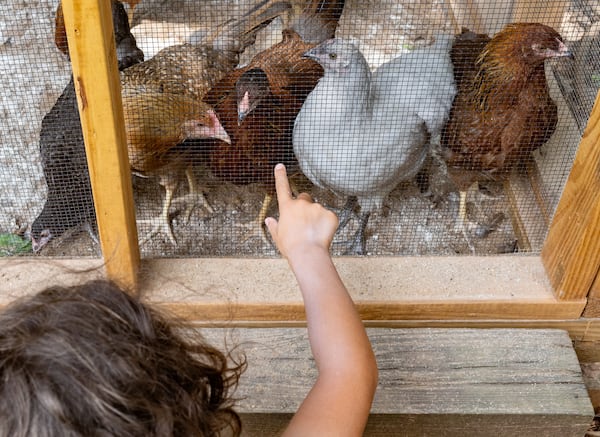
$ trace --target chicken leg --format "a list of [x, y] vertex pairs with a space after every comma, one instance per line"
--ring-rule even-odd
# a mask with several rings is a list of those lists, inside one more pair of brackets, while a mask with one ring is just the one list
[[257, 216], [254, 220], [248, 223], [241, 223], [234, 225], [238, 228], [246, 230], [243, 237], [243, 242], [254, 236], [258, 236], [258, 230], [260, 230], [260, 236], [264, 243], [268, 245], [273, 245], [268, 235], [264, 222], [267, 216], [268, 210], [273, 198], [272, 194], [266, 193], [261, 205], [261, 207]]
[[146, 244], [151, 238], [159, 233], [167, 235], [169, 239], [174, 246], [177, 246], [177, 242], [174, 236], [169, 216], [169, 210], [172, 202], [173, 196], [178, 184], [176, 179], [171, 177], [161, 177], [159, 183], [165, 188], [165, 197], [163, 203], [161, 212], [157, 217], [150, 219], [144, 219], [138, 220], [138, 223], [151, 223], [153, 226], [149, 233], [144, 237], [140, 243], [140, 245]]
[[198, 186], [195, 179], [192, 166], [188, 166], [185, 170], [185, 173], [188, 184], [189, 191], [188, 193], [173, 200], [173, 203], [186, 203], [185, 218], [187, 223], [189, 222], [192, 213], [195, 208], [199, 206], [203, 208], [209, 213], [213, 213], [214, 210], [207, 200], [202, 191]]
[[348, 255], [353, 254], [362, 256], [366, 254], [366, 229], [371, 212], [365, 212], [360, 215], [359, 223], [359, 227], [352, 239], [350, 244], [344, 253], [344, 254]]
[[[366, 228], [370, 216], [370, 212], [366, 212], [359, 215], [359, 227], [352, 237], [348, 240], [337, 244], [344, 244], [346, 248], [343, 253], [347, 255], [353, 254], [360, 255], [366, 255]], [[358, 203], [356, 196], [349, 196], [344, 206], [337, 213], [339, 220], [337, 232], [345, 228], [352, 217], [356, 216], [354, 209]]]

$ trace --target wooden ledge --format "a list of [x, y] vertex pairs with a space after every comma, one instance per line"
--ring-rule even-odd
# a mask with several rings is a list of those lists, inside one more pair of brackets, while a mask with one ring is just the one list
[[[408, 320], [483, 320], [491, 319], [512, 320], [530, 319], [559, 320], [579, 318], [584, 308], [586, 300], [562, 301], [555, 298], [539, 256], [493, 256], [487, 257], [437, 257], [335, 258], [335, 262], [364, 320], [377, 321]], [[246, 259], [208, 258], [204, 259], [149, 259], [142, 262], [140, 289], [145, 299], [165, 307], [178, 315], [194, 321], [229, 322], [291, 322], [304, 320], [303, 304], [294, 278], [284, 259]], [[41, 289], [51, 283], [70, 284], [103, 275], [102, 261], [95, 259], [64, 260], [36, 258], [0, 259], [2, 289], [1, 304]]]

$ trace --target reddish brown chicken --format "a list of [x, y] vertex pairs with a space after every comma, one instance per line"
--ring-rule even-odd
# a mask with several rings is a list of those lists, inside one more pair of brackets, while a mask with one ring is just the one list
[[279, 161], [292, 166], [295, 162], [292, 145], [292, 134], [294, 120], [307, 96], [323, 75], [323, 68], [312, 60], [303, 57], [304, 53], [321, 41], [333, 37], [345, 2], [338, 0], [313, 1], [309, 2], [300, 16], [293, 20], [290, 29], [284, 30], [282, 42], [256, 55], [248, 65], [225, 76], [206, 96], [205, 101], [213, 106], [231, 139], [230, 144], [220, 141], [215, 142], [209, 153], [208, 164], [213, 175], [236, 184], [260, 183], [266, 191], [265, 200], [259, 214], [258, 221], [261, 228], [274, 191], [273, 168]]
[[549, 94], [544, 68], [544, 61], [551, 58], [572, 56], [559, 34], [551, 27], [534, 23], [515, 23], [507, 26], [492, 38], [465, 30], [454, 42], [451, 53], [458, 92], [441, 138], [443, 156], [447, 163], [450, 177], [456, 184], [461, 194], [458, 225], [464, 230], [466, 214], [466, 190], [475, 182], [485, 180], [500, 180], [506, 177], [511, 170], [529, 159], [531, 153], [545, 143], [554, 132], [557, 121], [557, 108]]
[[221, 26], [201, 44], [185, 44], [168, 47], [160, 51], [151, 59], [135, 65], [121, 73], [121, 85], [130, 164], [136, 174], [157, 176], [160, 184], [165, 187], [165, 200], [158, 220], [144, 241], [160, 231], [168, 236], [172, 243], [176, 244], [169, 218], [169, 209], [178, 178], [186, 170], [190, 194], [172, 201], [183, 201], [189, 205], [188, 214], [194, 206], [191, 201], [197, 201], [197, 205], [212, 210], [194, 183], [188, 150], [182, 152], [178, 146], [186, 139], [218, 138], [225, 141], [230, 141], [212, 108], [201, 100], [209, 89], [222, 77], [233, 69], [237, 63], [239, 54], [252, 40], [255, 29], [291, 8], [288, 2], [275, 0], [263, 0], [237, 20], [228, 22]]

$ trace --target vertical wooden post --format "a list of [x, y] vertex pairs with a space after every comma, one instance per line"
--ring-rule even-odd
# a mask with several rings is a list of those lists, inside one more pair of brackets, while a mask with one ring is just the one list
[[589, 119], [576, 155], [573, 166], [555, 213], [541, 255], [550, 280], [558, 298], [565, 300], [583, 299], [588, 295], [600, 269], [600, 93], [599, 93]]
[[68, 40], [74, 80], [86, 148], [90, 176], [96, 210], [100, 240], [108, 277], [125, 286], [135, 288], [140, 259], [134, 210], [120, 90], [120, 84], [113, 33], [111, 2], [107, 0], [63, 0], [62, 5]]

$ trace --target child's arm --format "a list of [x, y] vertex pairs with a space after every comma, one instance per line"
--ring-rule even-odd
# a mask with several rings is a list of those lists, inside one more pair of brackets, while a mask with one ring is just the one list
[[310, 344], [319, 373], [317, 380], [285, 431], [286, 436], [297, 435], [301, 436], [318, 435], [361, 436], [364, 430], [377, 384], [378, 373], [376, 361], [362, 322], [349, 295], [336, 270], [329, 253], [329, 248], [338, 224], [338, 219], [334, 213], [313, 202], [308, 194], [302, 193], [295, 200], [292, 196], [284, 165], [279, 164], [275, 168], [276, 187], [280, 213], [279, 221], [270, 217], [266, 219], [266, 224], [281, 254], [286, 257], [297, 279], [304, 300]]

